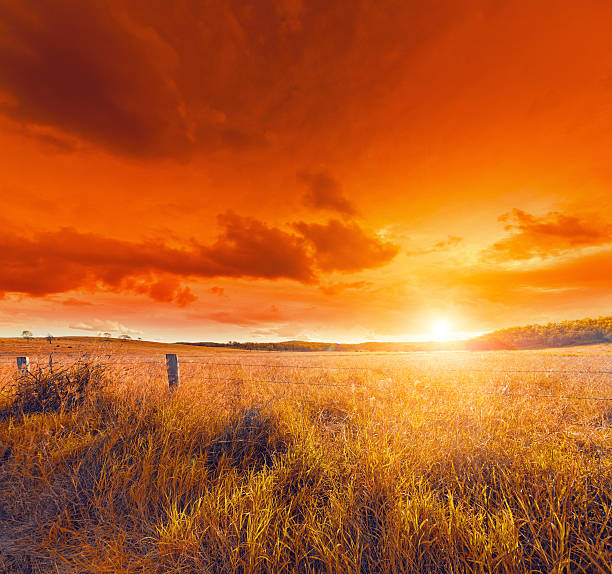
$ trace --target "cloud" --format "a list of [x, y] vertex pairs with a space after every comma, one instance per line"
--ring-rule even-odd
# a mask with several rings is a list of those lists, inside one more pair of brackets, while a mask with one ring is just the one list
[[[329, 146], [350, 147], [360, 140], [351, 136], [360, 130], [372, 137], [370, 115], [378, 116], [386, 95], [397, 93], [411, 63], [413, 51], [455, 20], [455, 15], [404, 6], [382, 11], [377, 4], [366, 2], [347, 10], [337, 3], [280, 1], [270, 3], [181, 1], [169, 3], [113, 0], [71, 1], [3, 0], [0, 4], [0, 98], [3, 112], [27, 133], [35, 126], [52, 127], [69, 137], [53, 136], [52, 144], [62, 147], [72, 136], [116, 154], [140, 157], [190, 158], [196, 150], [261, 148], [275, 141], [285, 141], [287, 150], [309, 145], [320, 151], [321, 133]], [[409, 97], [421, 102], [426, 100], [412, 85]], [[387, 120], [376, 129], [389, 128]]]
[[580, 248], [594, 246], [601, 246], [612, 242], [612, 225], [604, 223], [596, 216], [587, 216], [570, 215], [559, 212], [550, 212], [545, 216], [537, 217], [519, 209], [515, 209], [503, 215], [498, 219], [505, 223], [505, 229], [510, 232], [509, 236], [497, 242], [483, 253], [486, 258], [497, 261], [507, 261], [528, 259], [535, 256], [545, 258], [557, 255], [565, 251]]
[[324, 171], [317, 172], [304, 172], [299, 175], [299, 179], [308, 187], [303, 197], [304, 205], [318, 209], [336, 211], [342, 214], [349, 215], [356, 215], [356, 209], [349, 199], [344, 195], [339, 182], [328, 173]]
[[302, 238], [269, 226], [250, 218], [243, 218], [231, 213], [219, 217], [222, 232], [210, 247], [193, 242], [189, 249], [172, 248], [156, 242], [137, 243], [109, 238], [68, 228], [53, 232], [40, 232], [30, 237], [0, 235], [0, 292], [17, 292], [40, 296], [83, 288], [91, 290], [104, 289], [145, 293], [157, 301], [174, 301], [179, 304], [187, 304], [193, 297], [190, 291], [179, 285], [178, 278], [245, 277], [272, 279], [287, 278], [307, 283], [314, 281], [313, 263]]
[[87, 301], [80, 300], [73, 297], [68, 297], [70, 298], [66, 298], [59, 301], [62, 305], [67, 306], [79, 307], [86, 306], [90, 306], [94, 305], [91, 302]]
[[[26, 1], [14, 4], [4, 3], [0, 7], [0, 88], [13, 96], [2, 108], [5, 115], [24, 124], [29, 131], [32, 125], [53, 126], [68, 134], [72, 134], [118, 153], [139, 156], [170, 155], [182, 158], [192, 146], [190, 121], [181, 96], [172, 77], [177, 57], [170, 45], [153, 29], [135, 24], [124, 11], [113, 11], [111, 3], [58, 1], [51, 3]], [[54, 142], [64, 142], [63, 138], [54, 136]]]
[[444, 250], [453, 247], [457, 245], [463, 241], [463, 237], [449, 235], [447, 239], [442, 241], [437, 242], [434, 246], [434, 250]]
[[276, 305], [271, 305], [260, 309], [254, 309], [250, 308], [246, 309], [223, 311], [215, 311], [203, 314], [190, 314], [189, 318], [193, 319], [210, 321], [241, 326], [247, 326], [281, 322], [287, 320], [279, 310]]
[[195, 295], [182, 281], [222, 277], [268, 279], [289, 279], [308, 284], [317, 283], [319, 270], [357, 271], [386, 264], [397, 252], [397, 247], [369, 236], [355, 224], [346, 225], [334, 220], [325, 225], [300, 223], [293, 225], [301, 234], [287, 232], [254, 219], [229, 212], [218, 217], [221, 232], [211, 245], [203, 245], [195, 241], [183, 248], [170, 247], [160, 242], [131, 242], [78, 231], [71, 228], [36, 233], [28, 237], [0, 233], [0, 294], [13, 292], [41, 296], [81, 289], [92, 291], [104, 290], [145, 294], [155, 300], [185, 306], [195, 300]]
[[76, 330], [80, 330], [102, 332], [107, 332], [134, 335], [141, 335], [143, 332], [139, 330], [131, 329], [116, 321], [108, 320], [93, 319], [93, 320], [75, 323], [69, 325], [69, 328]]
[[488, 265], [482, 265], [464, 269], [456, 269], [451, 273], [432, 275], [428, 281], [441, 287], [455, 288], [469, 300], [480, 302], [488, 301], [502, 304], [510, 308], [543, 305], [548, 306], [576, 302], [593, 301], [599, 297], [607, 297], [610, 291], [609, 287], [612, 282], [612, 248], [585, 255], [548, 259], [537, 266], [525, 266], [510, 268]]
[[180, 307], [184, 307], [189, 304], [195, 301], [197, 298], [193, 293], [188, 286], [182, 286], [176, 278], [168, 277], [155, 282], [151, 285], [147, 287], [146, 293], [153, 299], [160, 302], [175, 303]]
[[[351, 47], [357, 45], [353, 32], [355, 14], [322, 4], [287, 8], [288, 2], [277, 6], [255, 6], [250, 2], [177, 2], [170, 5], [112, 0], [86, 2], [21, 0], [0, 2], [0, 75], [1, 113], [15, 122], [24, 133], [62, 149], [76, 137], [81, 143], [97, 145], [114, 154], [142, 158], [170, 157], [185, 160], [198, 150], [250, 149], [263, 147], [278, 135], [300, 138], [293, 130], [309, 124], [316, 132], [341, 115], [348, 119], [350, 110], [337, 105], [355, 91], [355, 66], [346, 61]], [[36, 135], [35, 128], [53, 127], [54, 136]], [[394, 77], [379, 71], [379, 82]], [[321, 86], [320, 77], [338, 78]]]
[[293, 225], [312, 245], [316, 254], [317, 265], [324, 271], [331, 271], [354, 272], [370, 268], [377, 268], [390, 262], [399, 253], [399, 247], [392, 243], [383, 241], [376, 237], [367, 235], [355, 222], [343, 223], [337, 220], [330, 220], [325, 224], [300, 222]]
[[[607, 296], [612, 279], [612, 225], [604, 223], [597, 215], [567, 214], [554, 211], [538, 217], [519, 209], [515, 209], [499, 218], [505, 225], [508, 236], [484, 250], [478, 263], [464, 267], [458, 266], [451, 272], [442, 273], [434, 271], [423, 280], [443, 288], [457, 289], [458, 296], [479, 305], [487, 301], [509, 308], [528, 308], [573, 305]], [[521, 265], [507, 265], [517, 260]]]
[[410, 256], [419, 255], [425, 255], [433, 253], [442, 251], [446, 251], [455, 247], [463, 241], [463, 238], [461, 237], [449, 235], [446, 240], [438, 241], [430, 248], [407, 251], [406, 255]]
[[288, 278], [307, 283], [315, 281], [313, 263], [307, 251], [303, 238], [268, 225], [252, 218], [242, 217], [230, 212], [219, 216], [219, 222], [224, 228], [223, 232], [212, 246], [205, 250], [207, 257], [218, 269], [215, 276], [246, 276], [273, 279]]
[[308, 341], [312, 339], [305, 334], [303, 326], [297, 325], [292, 322], [286, 324], [274, 327], [256, 329], [250, 330], [250, 336], [258, 338], [261, 337], [278, 339]]
[[329, 295], [336, 295], [348, 289], [355, 290], [363, 290], [372, 287], [375, 283], [368, 281], [355, 281], [351, 282], [334, 282], [326, 284], [321, 284], [320, 289], [324, 294]]

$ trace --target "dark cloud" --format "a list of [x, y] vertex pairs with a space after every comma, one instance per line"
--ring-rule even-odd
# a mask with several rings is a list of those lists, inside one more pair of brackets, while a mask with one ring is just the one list
[[565, 251], [578, 248], [604, 245], [612, 242], [612, 225], [604, 223], [596, 216], [581, 216], [556, 212], [550, 212], [545, 216], [537, 217], [519, 209], [515, 209], [511, 212], [501, 216], [499, 220], [505, 223], [505, 229], [510, 232], [509, 236], [494, 244], [485, 251], [485, 258], [500, 261], [527, 259], [536, 256], [545, 258], [557, 255]]
[[367, 235], [355, 222], [346, 223], [336, 220], [330, 220], [325, 224], [300, 222], [293, 225], [314, 247], [318, 267], [324, 271], [332, 271], [353, 272], [365, 269], [379, 267], [390, 262], [399, 253], [399, 247], [390, 242], [386, 242], [374, 236]]
[[[430, 35], [453, 22], [462, 12], [455, 9], [434, 11], [413, 5], [385, 7], [375, 3], [360, 3], [347, 10], [345, 3], [314, 0], [306, 3], [230, 1], [221, 2], [142, 0], [107, 0], [75, 1], [0, 0], [0, 91], [7, 96], [2, 112], [26, 126], [33, 124], [51, 126], [115, 153], [141, 157], [161, 156], [183, 158], [196, 149], [240, 148], [265, 145], [269, 139], [284, 138], [293, 145], [332, 128], [345, 141], [348, 127], [378, 108], [380, 101], [402, 83], [402, 69], [416, 47], [430, 40]], [[53, 143], [61, 145], [65, 140], [58, 137]]]
[[16, 292], [39, 296], [70, 291], [75, 289], [123, 291], [145, 294], [155, 300], [185, 306], [194, 300], [195, 296], [181, 281], [219, 277], [241, 277], [263, 279], [290, 279], [305, 283], [317, 283], [317, 270], [356, 271], [385, 264], [397, 253], [397, 247], [367, 235], [355, 224], [346, 225], [332, 220], [326, 225], [300, 223], [295, 225], [303, 236], [272, 227], [252, 218], [242, 217], [230, 212], [218, 217], [222, 230], [212, 245], [203, 245], [193, 241], [188, 248], [173, 248], [158, 242], [129, 242], [66, 228], [53, 232], [41, 232], [28, 237], [0, 234], [0, 293]]
[[302, 182], [307, 186], [307, 190], [303, 196], [304, 204], [310, 207], [317, 209], [336, 211], [342, 214], [351, 215], [356, 214], [356, 210], [353, 204], [344, 194], [338, 181], [325, 171], [317, 172], [303, 172], [299, 177]]
[[93, 289], [102, 288], [120, 290], [126, 289], [147, 294], [159, 301], [187, 302], [191, 296], [172, 277], [208, 278], [213, 277], [251, 277], [271, 279], [287, 278], [305, 282], [314, 281], [313, 264], [302, 238], [268, 226], [251, 218], [243, 218], [230, 213], [219, 218], [224, 230], [213, 245], [207, 246], [194, 243], [191, 249], [177, 249], [153, 242], [136, 243], [108, 238], [67, 228], [54, 232], [42, 232], [28, 238], [5, 235], [0, 237], [0, 292], [20, 292], [38, 296], [81, 288]]
[[175, 278], [169, 277], [157, 281], [150, 285], [147, 290], [147, 294], [153, 299], [160, 302], [174, 303], [181, 307], [183, 307], [195, 301], [197, 298], [193, 293], [188, 286], [182, 286], [180, 282]]
[[[22, 2], [12, 7], [6, 2], [0, 3], [0, 87], [12, 96], [13, 103], [4, 105], [2, 111], [8, 116], [21, 122], [52, 126], [119, 153], [142, 156], [159, 155], [184, 156], [192, 144], [193, 136], [184, 104], [171, 75], [177, 58], [173, 50], [154, 30], [134, 23], [124, 11], [113, 11], [107, 2], [75, 2], [59, 0], [52, 2]], [[53, 142], [63, 144], [63, 140], [54, 135]]]
[[215, 276], [246, 276], [272, 279], [285, 278], [294, 279], [306, 283], [314, 281], [313, 263], [308, 253], [303, 238], [269, 226], [255, 219], [242, 217], [230, 212], [219, 217], [219, 221], [225, 230], [206, 252], [208, 260], [219, 269]]

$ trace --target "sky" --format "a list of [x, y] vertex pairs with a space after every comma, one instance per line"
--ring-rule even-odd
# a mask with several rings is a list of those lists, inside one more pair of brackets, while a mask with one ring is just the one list
[[320, 1], [120, 0], [64, 1], [0, 0], [0, 336], [17, 336], [25, 328], [37, 335], [97, 335], [100, 331], [166, 341], [257, 341], [301, 339], [345, 342], [424, 339], [442, 320], [458, 338], [514, 325], [612, 314], [612, 36], [612, 3], [605, 1]]

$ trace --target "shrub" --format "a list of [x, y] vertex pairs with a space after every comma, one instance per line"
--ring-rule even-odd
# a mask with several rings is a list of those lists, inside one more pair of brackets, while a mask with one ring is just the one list
[[65, 410], [72, 410], [83, 404], [87, 397], [100, 390], [104, 385], [104, 374], [102, 366], [89, 363], [77, 363], [69, 368], [54, 372], [46, 369], [39, 368], [31, 372], [19, 374], [14, 381], [14, 392], [11, 401], [0, 410], [0, 418], [18, 414], [27, 414], [57, 412]]
[[219, 466], [223, 461], [233, 467], [244, 469], [257, 469], [272, 463], [274, 453], [284, 449], [285, 445], [281, 443], [278, 431], [274, 421], [271, 417], [264, 415], [259, 407], [253, 407], [239, 411], [234, 415], [221, 432], [213, 441], [208, 451], [208, 460], [214, 466]]

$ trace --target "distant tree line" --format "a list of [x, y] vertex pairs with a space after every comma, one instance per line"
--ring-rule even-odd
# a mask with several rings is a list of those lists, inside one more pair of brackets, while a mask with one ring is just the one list
[[257, 342], [241, 342], [231, 341], [227, 343], [207, 342], [199, 342], [195, 343], [183, 342], [178, 344], [212, 347], [221, 347], [247, 350], [270, 351], [328, 352], [329, 351], [343, 352], [365, 351], [369, 352], [386, 351], [393, 351], [397, 352], [404, 351], [431, 350], [434, 348], [440, 348], [440, 344], [432, 343], [401, 343], [379, 342], [367, 342], [356, 344], [302, 341], [298, 341], [270, 342], [263, 343]]
[[300, 341], [268, 342], [267, 343], [230, 341], [226, 343], [209, 342], [187, 343], [179, 343], [198, 346], [231, 348], [247, 350], [276, 351], [323, 352], [327, 351], [352, 352], [356, 351], [373, 352], [399, 352], [445, 350], [497, 350], [528, 349], [596, 344], [612, 342], [612, 317], [600, 317], [595, 319], [585, 319], [544, 324], [535, 324], [510, 328], [496, 331], [465, 341], [443, 343], [429, 342], [413, 343], [377, 342], [367, 342], [355, 344]]
[[524, 349], [550, 347], [559, 347], [605, 343], [612, 342], [612, 317], [600, 317], [595, 319], [589, 318], [585, 319], [544, 324], [535, 324], [510, 328], [493, 332], [474, 339], [468, 342], [468, 348]]

